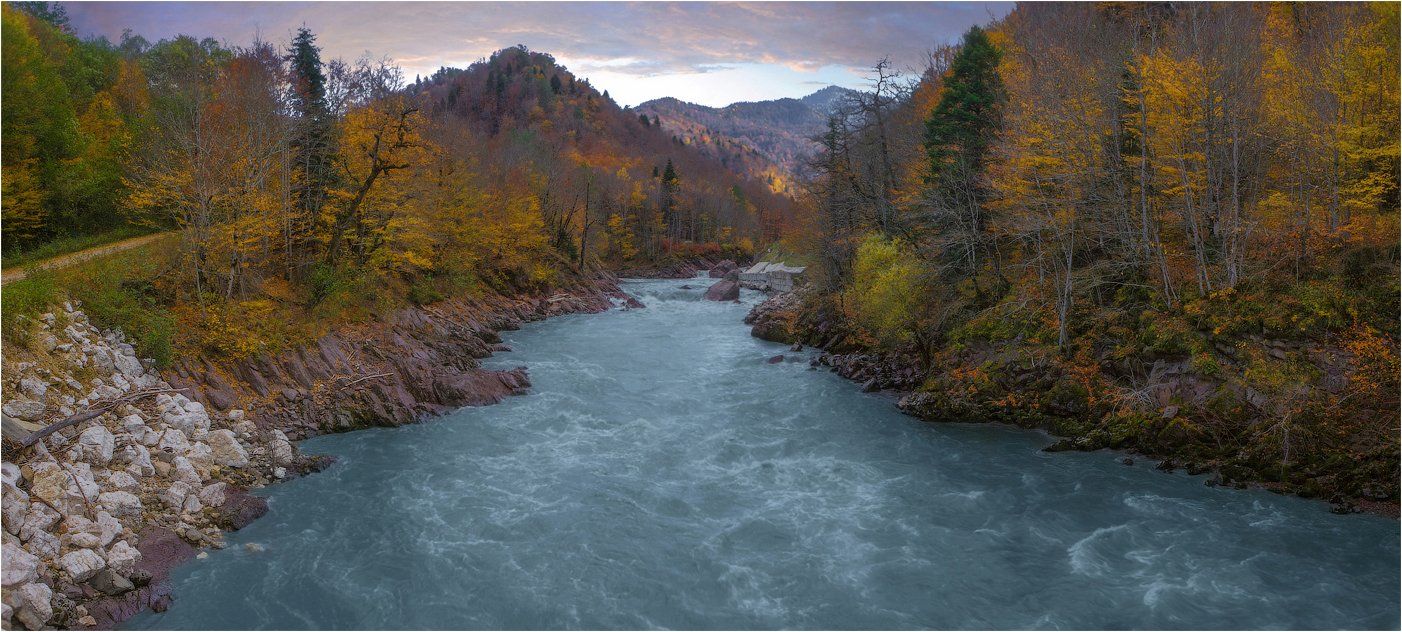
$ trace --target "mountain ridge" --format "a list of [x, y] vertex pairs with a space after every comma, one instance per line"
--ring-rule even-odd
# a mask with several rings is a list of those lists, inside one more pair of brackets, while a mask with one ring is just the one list
[[680, 141], [716, 158], [737, 173], [763, 180], [776, 192], [789, 193], [794, 181], [802, 176], [806, 161], [818, 147], [812, 138], [822, 132], [828, 116], [840, 101], [858, 92], [841, 86], [830, 85], [802, 97], [789, 97], [760, 101], [738, 101], [722, 107], [703, 106], [673, 97], [661, 97], [640, 104], [632, 109], [644, 116], [655, 117], [664, 129]]

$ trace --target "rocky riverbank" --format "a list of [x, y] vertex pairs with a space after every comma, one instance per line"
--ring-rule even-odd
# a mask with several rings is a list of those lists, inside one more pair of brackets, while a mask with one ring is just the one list
[[[265, 502], [246, 491], [320, 467], [319, 461], [302, 457], [286, 436], [275, 427], [257, 425], [239, 408], [214, 413], [167, 382], [136, 356], [119, 332], [102, 332], [90, 324], [82, 311], [70, 304], [32, 323], [33, 351], [5, 354], [3, 501], [3, 620], [7, 627], [38, 629], [47, 627], [110, 628], [144, 608], [164, 609], [171, 599], [165, 579], [173, 560], [171, 542], [222, 547], [222, 529], [239, 528], [267, 511]], [[67, 420], [82, 420], [45, 435], [49, 426]]]
[[192, 397], [214, 410], [245, 409], [259, 424], [280, 429], [294, 439], [379, 425], [400, 425], [463, 406], [493, 404], [530, 386], [525, 368], [500, 371], [482, 369], [479, 360], [504, 349], [496, 332], [517, 329], [524, 323], [564, 314], [602, 312], [617, 303], [634, 308], [642, 305], [621, 291], [612, 279], [580, 280], [540, 296], [511, 297], [497, 294], [450, 299], [430, 305], [403, 309], [379, 321], [335, 331], [309, 347], [279, 354], [237, 359], [190, 358], [178, 362], [164, 375], [174, 385], [191, 388]]
[[[333, 332], [308, 347], [275, 355], [235, 360], [189, 357], [159, 376], [117, 332], [99, 332], [73, 304], [32, 323], [33, 350], [4, 356], [5, 444], [3, 495], [4, 578], [3, 622], [6, 629], [111, 628], [144, 609], [164, 610], [172, 598], [166, 578], [173, 567], [199, 555], [200, 547], [223, 547], [223, 531], [241, 528], [267, 512], [266, 502], [246, 491], [324, 467], [325, 461], [300, 455], [292, 439], [374, 425], [399, 425], [460, 406], [491, 404], [530, 386], [525, 368], [497, 372], [481, 368], [478, 360], [504, 348], [496, 332], [559, 314], [605, 311], [616, 303], [641, 308], [609, 279], [581, 280], [543, 296], [463, 298], [402, 310], [383, 320]], [[53, 424], [79, 420], [41, 437]]]
[[[728, 259], [719, 259], [708, 257], [692, 257], [666, 261], [659, 263], [649, 263], [641, 265], [625, 266], [614, 271], [619, 278], [652, 279], [676, 279], [691, 278], [703, 273], [719, 268], [734, 269], [736, 264]], [[729, 264], [727, 268], [723, 264]]]
[[[911, 348], [903, 351], [878, 350], [808, 289], [775, 295], [753, 308], [745, 319], [755, 337], [787, 344], [816, 346], [821, 352], [810, 362], [861, 384], [864, 391], [892, 390], [901, 395], [897, 406], [907, 414], [930, 421], [1000, 422], [1047, 430], [1061, 438], [1048, 451], [1118, 449], [1158, 459], [1162, 470], [1184, 469], [1191, 474], [1209, 474], [1205, 484], [1261, 488], [1326, 500], [1339, 512], [1363, 511], [1398, 517], [1396, 466], [1384, 460], [1341, 464], [1282, 477], [1279, 457], [1244, 453], [1229, 445], [1219, 445], [1201, 429], [1211, 424], [1239, 424], [1248, 428], [1267, 427], [1274, 401], [1229, 379], [1224, 370], [1205, 374], [1191, 359], [1170, 357], [1106, 359], [1110, 380], [1082, 373], [1047, 354], [1012, 341], [960, 345], [938, 351], [933, 358], [923, 358]], [[1350, 378], [1346, 354], [1339, 349], [1293, 347], [1271, 340], [1245, 340], [1234, 346], [1223, 345], [1227, 352], [1256, 344], [1264, 354], [1305, 358], [1321, 376], [1316, 388], [1340, 391]]]

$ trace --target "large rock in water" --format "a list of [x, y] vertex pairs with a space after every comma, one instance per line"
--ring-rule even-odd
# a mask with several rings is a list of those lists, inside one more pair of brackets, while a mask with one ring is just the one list
[[267, 513], [268, 509], [267, 501], [263, 498], [251, 495], [243, 488], [231, 485], [225, 487], [223, 504], [216, 508], [213, 518], [216, 524], [225, 529], [234, 530], [241, 529]]
[[711, 286], [705, 293], [705, 299], [713, 301], [729, 301], [738, 300], [740, 287], [738, 281], [732, 280], [722, 280]]
[[724, 278], [730, 271], [734, 270], [738, 267], [734, 261], [728, 259], [720, 262], [713, 267], [709, 272], [709, 276], [712, 278]]

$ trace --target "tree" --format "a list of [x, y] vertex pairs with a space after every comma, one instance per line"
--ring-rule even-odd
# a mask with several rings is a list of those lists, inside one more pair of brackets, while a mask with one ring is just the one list
[[38, 19], [48, 23], [61, 31], [71, 34], [72, 28], [65, 7], [57, 2], [35, 1], [22, 1], [10, 3], [16, 8]]
[[398, 68], [385, 63], [365, 62], [360, 63], [353, 72], [354, 88], [348, 99], [349, 107], [340, 128], [342, 140], [336, 162], [341, 178], [323, 215], [328, 233], [324, 259], [333, 265], [347, 243], [358, 263], [363, 263], [383, 243], [381, 232], [395, 215], [397, 202], [390, 202], [393, 191], [386, 192], [376, 187], [395, 173], [419, 164], [426, 158], [424, 141], [419, 132], [424, 123], [420, 110], [402, 91], [402, 76]]
[[71, 155], [76, 123], [67, 88], [55, 67], [44, 54], [33, 32], [31, 19], [5, 4], [3, 8], [3, 56], [3, 69], [0, 74], [6, 106], [0, 125], [5, 141], [0, 151], [5, 171], [3, 217], [4, 246], [8, 248], [22, 247], [33, 243], [52, 228], [50, 213], [51, 192], [60, 162]]
[[[925, 125], [925, 147], [929, 165], [930, 204], [937, 229], [946, 229], [954, 233], [954, 247], [946, 250], [957, 267], [975, 276], [986, 248], [984, 206], [988, 196], [982, 177], [986, 163], [988, 150], [998, 126], [1005, 94], [997, 68], [1001, 55], [984, 30], [974, 26], [966, 34], [946, 76], [942, 80], [943, 94]], [[998, 257], [989, 256], [997, 271]]]
[[320, 57], [320, 50], [315, 44], [315, 35], [305, 26], [298, 30], [287, 56], [291, 69], [291, 100], [297, 123], [296, 131], [292, 145], [292, 205], [296, 212], [288, 215], [284, 230], [289, 251], [288, 274], [301, 265], [292, 251], [303, 248], [313, 223], [320, 217], [330, 189], [334, 185], [336, 176], [332, 159], [336, 151], [334, 133], [334, 118], [327, 99], [327, 80]]
[[669, 158], [659, 181], [659, 209], [669, 237], [675, 240], [680, 239], [683, 228], [677, 214], [678, 193], [680, 188], [680, 180], [671, 159]]

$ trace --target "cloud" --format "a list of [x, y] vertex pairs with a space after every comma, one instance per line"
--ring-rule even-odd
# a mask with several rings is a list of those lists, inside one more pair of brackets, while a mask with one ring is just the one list
[[868, 2], [723, 3], [499, 2], [483, 3], [385, 2], [87, 2], [66, 4], [74, 25], [82, 33], [118, 38], [125, 27], [152, 40], [183, 33], [214, 37], [231, 44], [245, 44], [257, 34], [276, 43], [288, 40], [292, 31], [304, 24], [315, 31], [327, 57], [389, 56], [403, 65], [407, 74], [426, 74], [443, 65], [464, 65], [506, 46], [521, 44], [552, 54], [581, 74], [603, 72], [620, 80], [717, 73], [744, 64], [774, 65], [796, 74], [814, 74], [827, 67], [864, 67], [887, 55], [899, 67], [915, 68], [924, 60], [924, 52], [938, 44], [953, 41], [970, 26], [1000, 17], [1011, 9], [1011, 3]]

